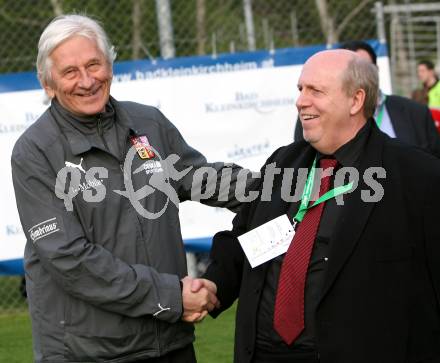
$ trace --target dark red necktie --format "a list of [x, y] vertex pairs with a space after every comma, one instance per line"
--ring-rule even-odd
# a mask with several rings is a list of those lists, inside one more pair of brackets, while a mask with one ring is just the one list
[[[299, 226], [284, 258], [281, 269], [279, 279], [274, 312], [274, 328], [286, 343], [290, 345], [299, 335], [304, 328], [304, 293], [305, 281], [310, 258], [324, 206], [325, 203], [321, 203], [314, 207], [308, 210]], [[321, 180], [319, 197], [329, 190], [330, 186], [331, 176], [324, 176]], [[336, 159], [322, 159], [319, 166], [324, 170], [331, 167], [335, 168], [337, 164]]]

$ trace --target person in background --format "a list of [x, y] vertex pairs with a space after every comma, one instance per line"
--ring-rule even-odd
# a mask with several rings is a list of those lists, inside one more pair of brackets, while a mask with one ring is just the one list
[[435, 72], [435, 68], [433, 63], [428, 60], [422, 60], [418, 62], [417, 73], [418, 77], [422, 84], [422, 89], [415, 90], [412, 95], [412, 98], [416, 101], [428, 105], [429, 108], [440, 108], [440, 83], [438, 77]]
[[[374, 116], [380, 130], [392, 137], [397, 138], [402, 141], [422, 148], [440, 158], [440, 136], [436, 129], [435, 124], [430, 111], [427, 107], [407, 98], [395, 95], [385, 95], [380, 89], [377, 104]], [[353, 41], [341, 44], [340, 48], [353, 51], [365, 59], [377, 66], [377, 56], [374, 50], [368, 43], [361, 41]], [[303, 134], [301, 122], [297, 122], [295, 130], [295, 141], [303, 140]]]

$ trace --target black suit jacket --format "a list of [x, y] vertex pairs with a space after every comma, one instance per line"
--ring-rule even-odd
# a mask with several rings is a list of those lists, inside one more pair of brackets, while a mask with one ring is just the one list
[[[394, 95], [390, 95], [386, 97], [385, 105], [397, 138], [407, 144], [417, 146], [426, 150], [440, 158], [440, 136], [437, 130], [429, 108], [426, 106], [404, 97]], [[294, 138], [295, 141], [303, 140], [303, 131], [301, 123], [298, 119], [296, 124]]]
[[[438, 219], [440, 199], [440, 160], [417, 148], [407, 146], [385, 135], [374, 124], [360, 160], [360, 176], [370, 167], [383, 167], [386, 171], [386, 179], [376, 179], [383, 185], [384, 195], [380, 201], [373, 203], [362, 202], [361, 193], [373, 193], [372, 188], [361, 179], [357, 189], [344, 197], [345, 204], [333, 234], [325, 282], [316, 312], [316, 344], [322, 363], [367, 363], [438, 362], [440, 347], [440, 323], [439, 312], [440, 290], [440, 232]], [[217, 284], [221, 310], [214, 311], [214, 316], [226, 309], [239, 297], [236, 323], [235, 346], [235, 363], [250, 363], [255, 347], [257, 312], [268, 263], [252, 269], [244, 255], [236, 237], [282, 214], [294, 215], [299, 204], [285, 202], [281, 196], [283, 173], [275, 177], [272, 199], [269, 203], [259, 200], [245, 204], [234, 220], [233, 230], [218, 233], [214, 238], [211, 254], [212, 262], [205, 276]], [[310, 167], [316, 151], [303, 140], [277, 150], [266, 163], [276, 162], [277, 167]]]

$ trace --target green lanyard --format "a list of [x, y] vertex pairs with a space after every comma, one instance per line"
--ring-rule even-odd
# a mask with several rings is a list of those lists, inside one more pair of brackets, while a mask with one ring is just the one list
[[384, 112], [385, 106], [386, 96], [384, 96], [383, 101], [381, 104], [378, 115], [376, 121], [376, 123], [379, 129], [380, 129], [382, 122], [382, 120]]
[[307, 211], [315, 206], [339, 195], [343, 194], [352, 189], [353, 185], [353, 181], [348, 184], [334, 188], [328, 191], [319, 198], [311, 205], [309, 207], [309, 203], [311, 196], [313, 187], [316, 168], [316, 156], [315, 158], [312, 167], [308, 175], [301, 199], [301, 203], [299, 209], [294, 218], [294, 226], [298, 222], [302, 221]]

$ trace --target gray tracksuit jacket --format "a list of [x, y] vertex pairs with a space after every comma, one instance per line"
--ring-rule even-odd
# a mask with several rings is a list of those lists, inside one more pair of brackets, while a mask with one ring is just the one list
[[[181, 322], [182, 300], [179, 279], [186, 275], [186, 263], [179, 222], [177, 202], [197, 198], [210, 187], [201, 189], [196, 169], [209, 166], [219, 171], [230, 167], [234, 176], [240, 168], [219, 163], [208, 164], [203, 155], [188, 146], [176, 128], [155, 108], [130, 102], [119, 102], [111, 98], [105, 112], [92, 118], [73, 117], [54, 100], [49, 108], [17, 141], [12, 154], [12, 170], [16, 199], [21, 221], [27, 240], [25, 251], [25, 268], [32, 325], [35, 362], [128, 362], [143, 358], [156, 357], [189, 344], [194, 340], [193, 325]], [[205, 204], [233, 208], [239, 206], [230, 192], [218, 199], [220, 173]], [[138, 151], [130, 147], [137, 141]], [[143, 158], [147, 148], [150, 155]]]

